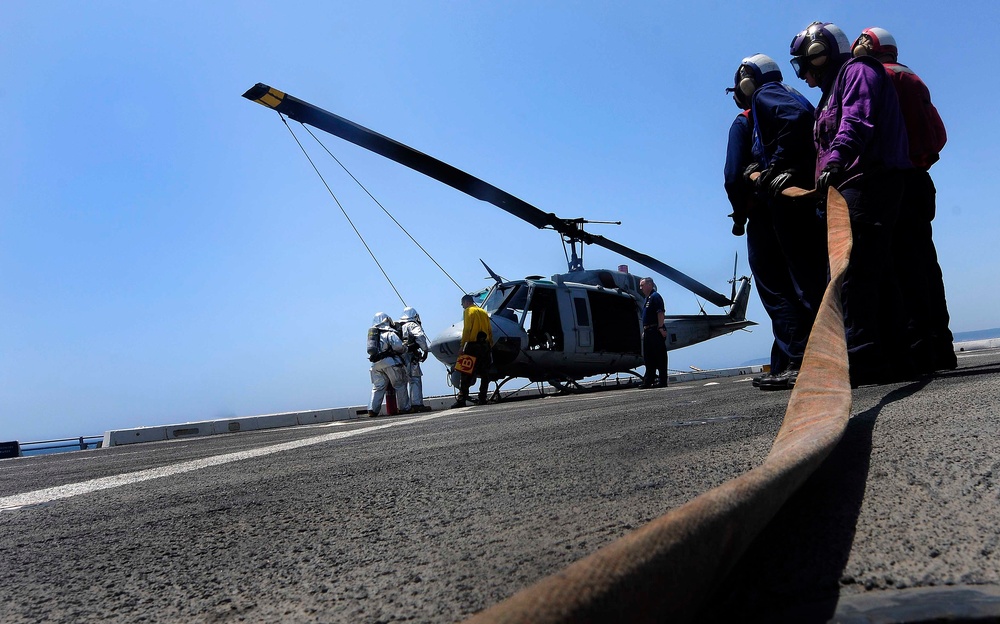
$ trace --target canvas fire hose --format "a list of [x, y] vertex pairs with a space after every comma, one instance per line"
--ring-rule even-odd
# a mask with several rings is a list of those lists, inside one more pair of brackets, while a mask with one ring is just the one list
[[[841, 291], [850, 254], [852, 237], [846, 201], [836, 189], [829, 188], [827, 199], [828, 246], [831, 277], [812, 330], [802, 365], [780, 429], [765, 461], [758, 467], [703, 494], [603, 548], [467, 620], [471, 623], [556, 623], [618, 621], [641, 622], [691, 622], [723, 578], [780, 508], [820, 465], [842, 438], [850, 416], [851, 397]], [[787, 197], [803, 197], [814, 191], [786, 188]]]

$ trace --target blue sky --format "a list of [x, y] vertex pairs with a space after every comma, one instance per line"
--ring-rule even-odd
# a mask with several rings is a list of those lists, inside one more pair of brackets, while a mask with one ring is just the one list
[[[240, 97], [261, 81], [429, 153], [558, 216], [624, 222], [590, 229], [662, 260], [725, 293], [736, 251], [745, 275], [745, 239], [732, 237], [721, 176], [727, 131], [737, 109], [723, 91], [742, 57], [761, 51], [777, 59], [788, 81], [815, 102], [819, 94], [794, 77], [786, 59], [789, 40], [813, 20], [833, 21], [853, 38], [865, 26], [881, 26], [895, 33], [902, 57], [927, 83], [949, 131], [949, 143], [931, 173], [939, 190], [935, 231], [955, 332], [1000, 326], [996, 247], [1000, 225], [997, 207], [998, 81], [990, 64], [999, 46], [981, 28], [1000, 19], [1000, 5], [993, 2], [782, 3], [536, 2], [92, 2], [7, 3], [0, 19], [0, 130], [7, 156], [0, 179], [0, 438], [25, 440], [99, 433], [108, 429], [365, 403], [370, 389], [364, 332], [376, 310], [397, 317], [403, 307], [275, 114]], [[487, 285], [479, 257], [507, 278], [564, 271], [565, 262], [558, 236], [326, 134], [321, 140], [467, 291]], [[319, 149], [310, 148], [328, 181], [409, 305], [416, 307], [431, 335], [460, 318], [459, 291]], [[770, 340], [766, 316], [754, 294], [749, 315], [764, 327], [671, 353], [671, 368], [726, 366], [767, 356]], [[696, 297], [660, 278], [669, 313], [697, 313]], [[590, 269], [628, 262], [600, 248], [587, 248], [585, 262]], [[448, 392], [441, 364], [425, 364], [427, 394]]]

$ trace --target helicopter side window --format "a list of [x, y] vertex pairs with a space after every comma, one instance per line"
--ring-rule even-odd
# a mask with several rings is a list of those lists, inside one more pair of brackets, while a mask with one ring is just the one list
[[587, 300], [582, 298], [574, 297], [573, 299], [577, 322], [578, 326], [586, 327], [590, 326], [590, 320], [587, 305]]
[[635, 299], [599, 292], [588, 292], [594, 330], [594, 351], [636, 354], [641, 354], [641, 339]]

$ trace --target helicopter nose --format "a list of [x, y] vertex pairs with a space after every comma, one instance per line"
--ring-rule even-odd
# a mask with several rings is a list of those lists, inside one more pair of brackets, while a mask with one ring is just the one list
[[445, 329], [436, 337], [431, 342], [429, 346], [430, 350], [434, 357], [447, 367], [452, 368], [457, 360], [461, 346], [461, 340], [463, 329], [463, 323], [456, 323]]

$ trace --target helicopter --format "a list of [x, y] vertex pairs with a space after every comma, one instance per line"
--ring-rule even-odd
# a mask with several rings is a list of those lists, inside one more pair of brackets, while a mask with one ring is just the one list
[[[750, 277], [733, 275], [731, 296], [721, 294], [653, 257], [584, 230], [584, 224], [595, 223], [582, 218], [564, 219], [542, 210], [482, 180], [433, 157], [260, 82], [242, 96], [303, 124], [308, 124], [424, 174], [473, 197], [492, 204], [538, 228], [558, 231], [565, 246], [569, 247], [567, 272], [546, 277], [536, 275], [513, 281], [504, 280], [483, 262], [495, 284], [472, 295], [490, 316], [493, 332], [493, 363], [488, 376], [497, 382], [494, 398], [504, 384], [516, 377], [549, 384], [561, 391], [579, 388], [578, 381], [591, 376], [627, 373], [638, 376], [635, 369], [643, 365], [641, 341], [641, 315], [644, 298], [639, 288], [640, 278], [621, 265], [615, 270], [583, 268], [583, 248], [592, 243], [629, 258], [678, 284], [719, 307], [730, 307], [727, 314], [666, 315], [667, 351], [686, 347], [757, 324], [745, 318], [750, 291]], [[452, 377], [460, 351], [463, 324], [459, 321], [444, 330], [430, 342], [430, 351]]]

